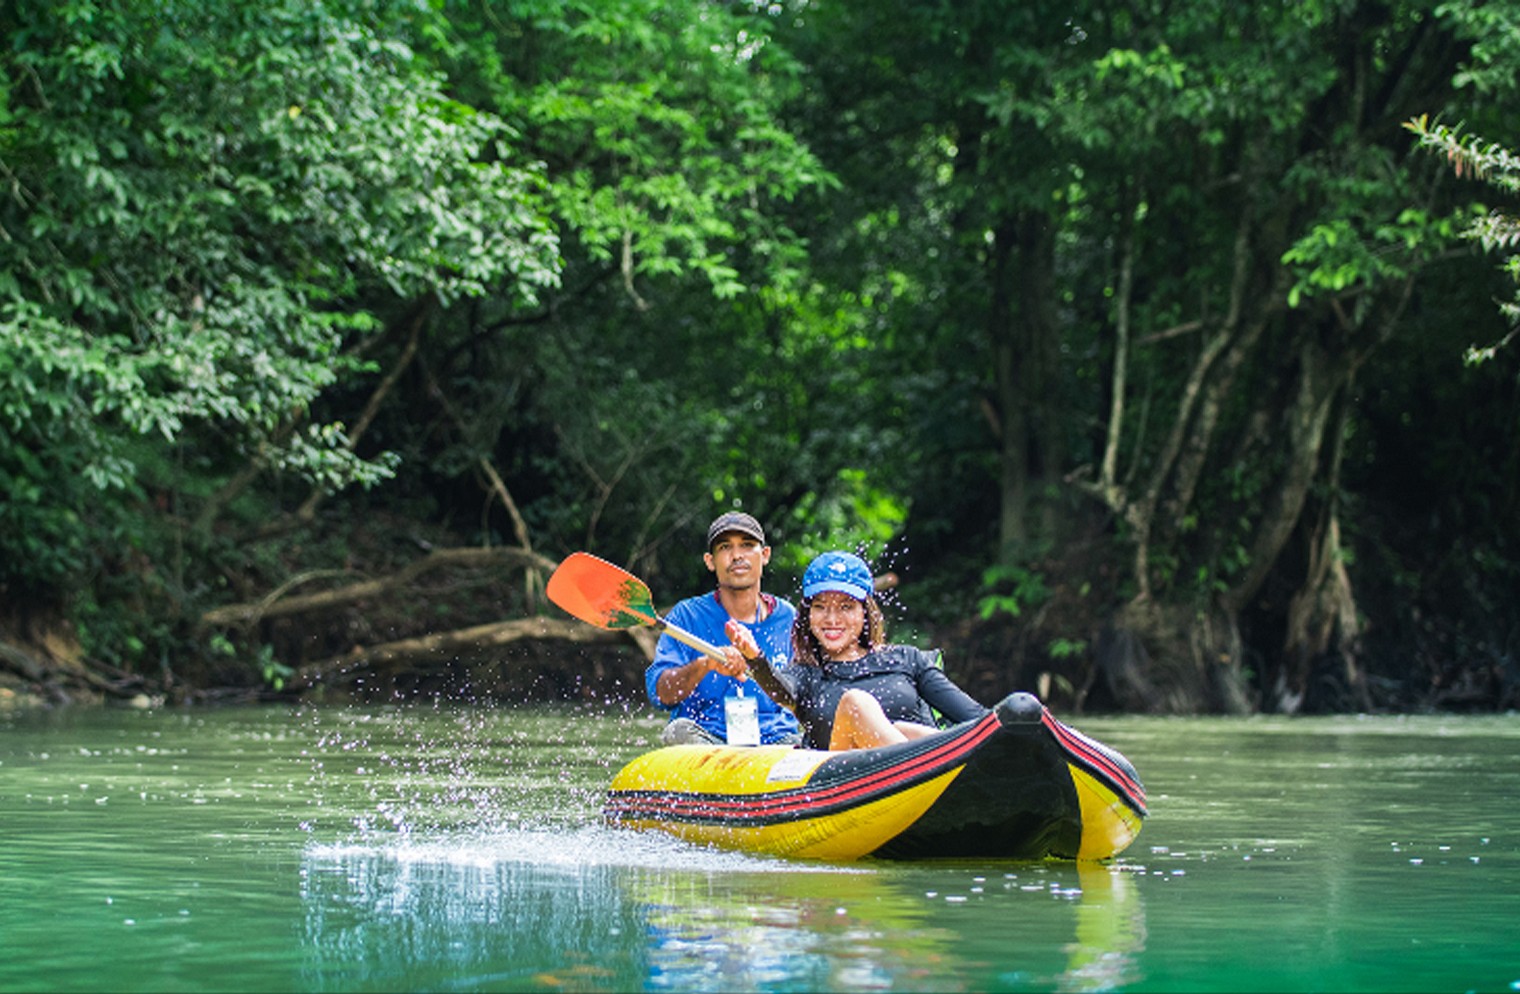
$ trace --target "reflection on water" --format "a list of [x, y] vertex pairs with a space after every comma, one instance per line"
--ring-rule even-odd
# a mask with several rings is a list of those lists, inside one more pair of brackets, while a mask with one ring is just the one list
[[[793, 863], [693, 847], [659, 835], [640, 835], [595, 827], [564, 833], [522, 831], [464, 835], [427, 842], [406, 839], [309, 847], [301, 864], [305, 987], [318, 990], [448, 987], [601, 990], [931, 990], [1002, 989], [1113, 990], [1139, 977], [1135, 955], [1144, 950], [1144, 913], [1128, 869], [1031, 864], [989, 875], [963, 869], [930, 870], [879, 863], [845, 866]], [[1008, 935], [993, 931], [968, 944], [976, 920], [1004, 922], [1030, 942], [1019, 969], [1009, 970]]]
[[352, 846], [313, 850], [302, 866], [303, 935], [306, 958], [304, 987], [315, 990], [566, 987], [604, 989], [626, 987], [627, 966], [619, 961], [627, 936], [638, 936], [641, 923], [616, 898], [609, 868], [554, 859], [537, 863], [494, 861], [448, 846], [423, 846], [370, 850]]
[[1083, 891], [1077, 911], [1076, 937], [1071, 945], [1068, 966], [1057, 989], [1069, 991], [1115, 991], [1142, 978], [1136, 956], [1144, 950], [1146, 934], [1143, 906], [1128, 870], [1099, 866], [1081, 866], [1078, 871]]

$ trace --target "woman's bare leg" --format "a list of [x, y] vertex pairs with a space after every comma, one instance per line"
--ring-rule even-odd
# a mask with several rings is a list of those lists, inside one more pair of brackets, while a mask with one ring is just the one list
[[935, 733], [940, 729], [918, 723], [906, 721], [897, 721], [892, 724], [906, 739], [919, 739]]
[[895, 724], [888, 719], [876, 698], [863, 690], [846, 690], [836, 709], [829, 747], [833, 751], [871, 747], [907, 741], [910, 736], [899, 725], [912, 725], [906, 722]]

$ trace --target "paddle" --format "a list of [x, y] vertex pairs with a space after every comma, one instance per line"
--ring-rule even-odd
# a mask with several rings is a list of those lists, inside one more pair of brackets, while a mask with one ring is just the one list
[[574, 552], [555, 569], [548, 582], [546, 592], [551, 601], [576, 618], [597, 627], [609, 630], [622, 630], [642, 626], [651, 626], [720, 662], [725, 658], [723, 651], [695, 635], [668, 623], [654, 608], [651, 592], [642, 580], [618, 566], [585, 552]]

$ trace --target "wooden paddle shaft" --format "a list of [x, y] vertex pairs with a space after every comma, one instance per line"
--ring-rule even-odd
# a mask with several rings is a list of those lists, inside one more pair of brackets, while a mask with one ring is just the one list
[[697, 636], [669, 623], [662, 618], [656, 622], [655, 627], [678, 641], [682, 642], [715, 660], [722, 661], [726, 658], [722, 650]]

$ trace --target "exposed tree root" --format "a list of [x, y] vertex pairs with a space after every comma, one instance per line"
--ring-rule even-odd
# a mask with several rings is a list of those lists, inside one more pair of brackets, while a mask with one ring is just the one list
[[389, 575], [316, 593], [296, 596], [285, 596], [298, 583], [329, 574], [301, 574], [258, 600], [222, 606], [203, 613], [200, 620], [202, 627], [252, 624], [262, 620], [313, 611], [328, 610], [391, 591], [404, 586], [425, 573], [447, 567], [470, 567], [515, 566], [552, 571], [556, 564], [542, 556], [515, 548], [486, 548], [465, 547], [433, 550], [426, 556]]
[[418, 661], [470, 654], [524, 640], [557, 640], [575, 643], [614, 643], [632, 638], [647, 658], [652, 658], [656, 634], [650, 629], [637, 629], [624, 632], [607, 632], [576, 621], [553, 618], [525, 618], [436, 633], [367, 647], [356, 647], [343, 655], [301, 668], [286, 684], [287, 689], [299, 692], [318, 686], [346, 684], [367, 673], [388, 670]]

